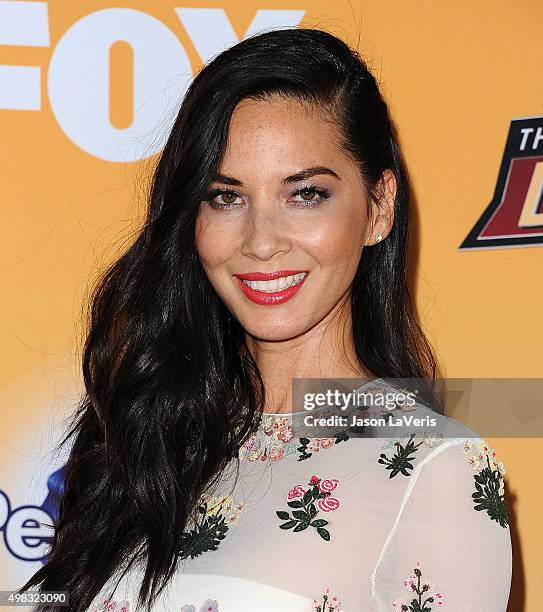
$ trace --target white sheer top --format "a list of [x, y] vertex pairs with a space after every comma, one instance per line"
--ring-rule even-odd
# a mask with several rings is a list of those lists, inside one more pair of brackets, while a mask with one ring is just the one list
[[[486, 441], [456, 420], [437, 414], [421, 403], [414, 406], [393, 409], [392, 413], [437, 418], [439, 433], [415, 433], [398, 437], [353, 437], [344, 432], [332, 437], [295, 437], [292, 432], [307, 413], [266, 414], [257, 430], [240, 450], [240, 472], [236, 481], [234, 465], [224, 473], [217, 490], [205, 497], [186, 532], [185, 551], [175, 575], [155, 605], [156, 612], [391, 612], [397, 611], [416, 612], [506, 612], [512, 575], [512, 553], [507, 511], [504, 499], [504, 467]], [[90, 607], [89, 611], [135, 611], [142, 570], [134, 567], [111, 592], [117, 580], [112, 577]], [[387, 382], [376, 378], [360, 388], [386, 389]]]

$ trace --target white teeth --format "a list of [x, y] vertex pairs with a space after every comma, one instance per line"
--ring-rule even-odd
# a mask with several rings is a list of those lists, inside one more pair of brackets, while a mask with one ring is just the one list
[[283, 290], [300, 282], [309, 273], [299, 273], [299, 274], [282, 277], [268, 281], [251, 281], [242, 279], [242, 281], [253, 289], [264, 292], [275, 292]]

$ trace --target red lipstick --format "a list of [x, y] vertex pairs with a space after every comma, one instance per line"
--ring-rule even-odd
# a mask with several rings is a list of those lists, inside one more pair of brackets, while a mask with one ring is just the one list
[[[308, 276], [308, 271], [300, 270], [280, 270], [269, 273], [255, 272], [235, 275], [236, 282], [248, 299], [257, 304], [266, 305], [282, 304], [292, 298], [298, 291], [304, 283]], [[254, 289], [244, 283], [241, 279], [253, 281], [266, 280], [271, 280], [282, 277], [299, 274], [306, 271], [306, 276], [299, 282], [292, 286], [276, 292], [265, 292]]]

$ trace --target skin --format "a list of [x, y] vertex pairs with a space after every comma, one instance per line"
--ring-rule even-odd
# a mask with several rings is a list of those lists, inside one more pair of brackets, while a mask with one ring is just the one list
[[[350, 290], [363, 248], [371, 248], [379, 231], [385, 240], [394, 219], [393, 203], [397, 185], [394, 174], [388, 169], [382, 175], [379, 206], [370, 199], [356, 164], [339, 144], [338, 128], [323, 113], [297, 101], [275, 97], [265, 101], [246, 99], [239, 103], [232, 114], [227, 145], [219, 173], [239, 180], [242, 187], [215, 180], [209, 187], [236, 191], [234, 195], [219, 195], [201, 203], [196, 226], [196, 241], [199, 258], [211, 283], [229, 310], [246, 331], [247, 344], [260, 370], [266, 387], [265, 412], [287, 413], [292, 411], [292, 378], [336, 377], [341, 378], [375, 377], [358, 363], [352, 339]], [[241, 291], [233, 275], [255, 271], [270, 272], [279, 269], [309, 270], [309, 276], [295, 296], [283, 304], [263, 305], [253, 303]], [[307, 179], [285, 184], [282, 179], [316, 166], [331, 169], [339, 178], [326, 174], [319, 174]], [[330, 191], [330, 198], [324, 199], [310, 189], [299, 195], [291, 193], [307, 186]]]

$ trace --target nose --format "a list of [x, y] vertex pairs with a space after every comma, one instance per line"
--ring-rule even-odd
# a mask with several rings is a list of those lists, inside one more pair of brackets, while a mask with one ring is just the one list
[[241, 251], [244, 256], [265, 260], [271, 259], [279, 253], [288, 253], [293, 246], [289, 237], [289, 226], [278, 202], [274, 202], [269, 197], [253, 203], [246, 218], [246, 222], [242, 230]]

